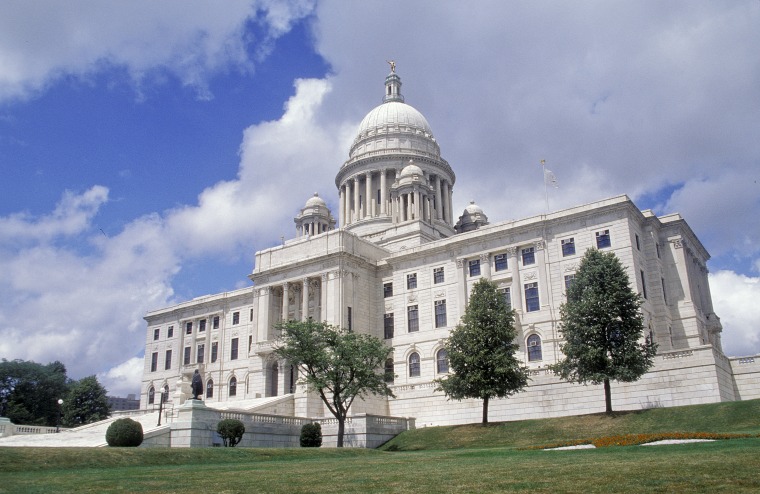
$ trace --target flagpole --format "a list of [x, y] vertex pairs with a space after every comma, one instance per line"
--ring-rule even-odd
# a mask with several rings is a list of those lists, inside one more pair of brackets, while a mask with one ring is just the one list
[[545, 164], [545, 160], [542, 159], [540, 162], [542, 167], [543, 183], [544, 181], [545, 191], [545, 198], [546, 212], [548, 215], [549, 211], [548, 192], [548, 188], [546, 175]]

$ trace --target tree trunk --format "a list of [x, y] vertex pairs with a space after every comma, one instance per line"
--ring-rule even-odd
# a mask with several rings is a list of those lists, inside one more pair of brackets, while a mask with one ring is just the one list
[[610, 383], [608, 378], [605, 378], [604, 381], [605, 402], [606, 408], [606, 413], [610, 415], [613, 411], [612, 408]]
[[337, 447], [342, 448], [343, 446], [344, 431], [345, 417], [338, 417], [338, 428], [337, 443]]
[[487, 425], [488, 421], [488, 411], [489, 397], [485, 397], [483, 400], [483, 408], [482, 423]]

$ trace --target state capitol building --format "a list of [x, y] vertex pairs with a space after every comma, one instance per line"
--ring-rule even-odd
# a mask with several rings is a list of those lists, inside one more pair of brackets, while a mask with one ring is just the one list
[[140, 397], [142, 409], [157, 409], [161, 392], [177, 408], [189, 397], [189, 379], [198, 368], [204, 380], [204, 400], [207, 407], [311, 418], [330, 416], [320, 399], [300, 384], [294, 366], [274, 356], [278, 323], [289, 320], [317, 320], [381, 338], [394, 350], [384, 367], [395, 375], [391, 388], [396, 398], [374, 397], [354, 403], [350, 413], [415, 418], [417, 426], [479, 422], [483, 404], [480, 400], [448, 401], [432, 381], [450, 372], [443, 343], [463, 315], [472, 285], [483, 277], [496, 283], [515, 313], [520, 357], [531, 372], [527, 389], [508, 399], [491, 399], [489, 415], [493, 422], [605, 411], [602, 386], [566, 383], [546, 369], [560, 358], [559, 307], [587, 248], [613, 252], [627, 269], [632, 288], [642, 296], [645, 332], [659, 345], [654, 367], [637, 382], [612, 384], [613, 408], [634, 409], [759, 398], [758, 366], [752, 358], [727, 358], [721, 349], [721, 322], [713, 310], [706, 266], [709, 254], [680, 214], [657, 216], [650, 210], [640, 211], [627, 196], [613, 197], [551, 213], [513, 221], [490, 218], [473, 202], [463, 212], [452, 211], [452, 191], [457, 177], [444, 157], [425, 116], [405, 102], [394, 66], [385, 79], [383, 102], [365, 116], [334, 182], [339, 196], [338, 211], [331, 211], [317, 193], [308, 199], [295, 217], [295, 238], [256, 253], [250, 287], [195, 299], [148, 313], [144, 372]]

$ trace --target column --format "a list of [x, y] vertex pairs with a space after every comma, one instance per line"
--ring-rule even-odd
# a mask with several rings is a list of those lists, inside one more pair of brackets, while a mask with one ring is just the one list
[[447, 214], [446, 215], [447, 221], [449, 225], [453, 225], [452, 198], [452, 188], [450, 183], [446, 182], [446, 197], [445, 195], [446, 203], [446, 210]]
[[365, 204], [364, 213], [363, 217], [369, 217], [373, 216], [373, 206], [374, 202], [373, 198], [372, 183], [371, 172], [367, 172], [365, 176], [365, 198], [364, 202]]
[[315, 320], [322, 321], [326, 321], [327, 295], [327, 291], [328, 273], [322, 273], [319, 291], [320, 299], [320, 309], [318, 314], [315, 314]]
[[414, 190], [414, 219], [420, 220], [422, 216], [422, 207], [421, 194], [419, 190]]
[[345, 208], [346, 199], [345, 194], [345, 185], [341, 185], [339, 191], [339, 202], [340, 222], [339, 227], [343, 227], [346, 225]]
[[480, 255], [480, 259], [481, 275], [490, 281], [491, 277], [490, 256], [489, 253], [484, 253]]
[[538, 264], [539, 280], [539, 286], [540, 306], [547, 306], [550, 302], [550, 297], [549, 293], [550, 289], [550, 284], [547, 275], [547, 265], [548, 261], [545, 250], [545, 242], [542, 240], [534, 243], [535, 253], [535, 258]]
[[287, 282], [283, 285], [283, 289], [282, 312], [282, 323], [286, 323], [288, 320], [288, 299], [289, 295], [288, 293], [289, 287]]
[[522, 282], [520, 277], [518, 257], [517, 255], [518, 249], [515, 247], [508, 247], [507, 252], [509, 257], [508, 264], [510, 266], [512, 274], [512, 282], [511, 291], [513, 310], [514, 308], [518, 314], [523, 314], [523, 289]]
[[459, 289], [458, 302], [459, 317], [461, 318], [464, 314], [467, 303], [468, 293], [465, 270], [466, 270], [466, 259], [456, 259], [456, 263], [457, 269], [456, 273], [457, 279], [457, 284]]
[[442, 183], [442, 193], [443, 209], [442, 213], [443, 219], [446, 223], [450, 224], [449, 218], [450, 208], [451, 206], [449, 201], [449, 197], [447, 184], [444, 180]]
[[442, 206], [441, 197], [441, 191], [440, 189], [441, 185], [440, 176], [436, 175], [434, 180], [435, 200], [435, 208], [436, 220], [442, 220], [441, 210]]
[[353, 178], [354, 184], [353, 183], [354, 192], [354, 204], [353, 221], [357, 221], [361, 219], [360, 214], [360, 197], [359, 188], [360, 184], [359, 177], [357, 176]]
[[386, 170], [382, 169], [380, 175], [381, 200], [380, 205], [380, 213], [382, 217], [387, 215], [386, 207], [387, 189], [387, 183]]
[[301, 321], [308, 321], [309, 311], [308, 303], [309, 299], [308, 297], [309, 295], [309, 279], [305, 278], [303, 281], [302, 294], [302, 304]]
[[257, 322], [258, 341], [263, 342], [269, 340], [270, 310], [270, 296], [271, 290], [268, 286], [263, 288], [259, 289], [259, 293], [257, 317], [258, 321]]

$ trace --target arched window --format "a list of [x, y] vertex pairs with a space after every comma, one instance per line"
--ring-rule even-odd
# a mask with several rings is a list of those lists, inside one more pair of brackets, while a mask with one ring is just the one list
[[393, 383], [395, 378], [394, 366], [394, 362], [392, 358], [390, 358], [385, 361], [385, 381], [389, 383]]
[[409, 357], [409, 377], [420, 377], [420, 358], [418, 353], [414, 352]]
[[151, 386], [148, 391], [148, 404], [154, 404], [155, 402], [155, 390], [153, 386]]
[[229, 396], [231, 397], [236, 396], [237, 379], [234, 376], [230, 378], [229, 385]]
[[541, 339], [537, 334], [532, 334], [527, 338], [528, 358], [529, 361], [538, 361], [542, 360], [542, 356]]
[[169, 396], [169, 387], [167, 383], [166, 385], [164, 385], [162, 393], [163, 393], [163, 401], [164, 403], [168, 402]]
[[206, 398], [212, 398], [213, 396], [213, 390], [214, 384], [212, 379], [207, 380], [206, 391]]
[[439, 373], [449, 373], [449, 364], [447, 351], [445, 349], [441, 349], [436, 353], [436, 357], [437, 371]]

